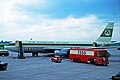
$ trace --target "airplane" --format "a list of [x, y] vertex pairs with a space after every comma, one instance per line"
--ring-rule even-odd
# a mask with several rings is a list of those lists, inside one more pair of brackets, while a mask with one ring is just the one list
[[[62, 55], [62, 51], [64, 51], [64, 52], [71, 48], [72, 47], [83, 47], [87, 46], [89, 47], [96, 46], [94, 47], [103, 45], [108, 46], [111, 44], [112, 44], [111, 41], [113, 31], [114, 23], [115, 22], [109, 22], [104, 30], [98, 39], [94, 42], [89, 43], [87, 42], [83, 43], [78, 41], [31, 41], [33, 40], [27, 41], [22, 41], [22, 48], [24, 53], [32, 53], [32, 56], [38, 56], [38, 53], [52, 53]], [[5, 46], [6, 49], [10, 51], [17, 52], [19, 52], [19, 49], [16, 45], [15, 47], [16, 43], [15, 42], [11, 42], [9, 45]], [[64, 55], [68, 53], [67, 52], [65, 53], [64, 54]]]
[[110, 47], [115, 48], [117, 48], [117, 50], [120, 50], [120, 41], [112, 41], [112, 45], [111, 43]]

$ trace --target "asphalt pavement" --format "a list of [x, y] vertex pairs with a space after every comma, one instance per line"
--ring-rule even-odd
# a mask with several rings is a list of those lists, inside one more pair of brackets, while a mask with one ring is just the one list
[[111, 55], [110, 60], [110, 64], [107, 66], [97, 66], [93, 64], [81, 63], [77, 63], [73, 62], [68, 59], [63, 59], [61, 63], [59, 63], [51, 62], [51, 57], [47, 57], [44, 55], [39, 55], [39, 57], [31, 57], [31, 55], [24, 55], [27, 57], [24, 59], [17, 59], [14, 53], [11, 53], [11, 55], [6, 57], [0, 57], [0, 60], [6, 62], [8, 62], [8, 66], [7, 70], [3, 71], [0, 71], [0, 80], [33, 80], [111, 80], [110, 78], [114, 75], [116, 75], [119, 71], [120, 73], [120, 63], [119, 58], [120, 56], [118, 55], [120, 50], [109, 50], [109, 51]]

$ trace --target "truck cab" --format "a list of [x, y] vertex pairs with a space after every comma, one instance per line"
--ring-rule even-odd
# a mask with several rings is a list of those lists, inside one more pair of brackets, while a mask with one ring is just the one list
[[97, 65], [106, 65], [106, 67], [108, 63], [109, 65], [109, 59], [108, 61], [109, 53], [106, 51], [108, 50], [95, 50], [95, 54], [94, 63]]

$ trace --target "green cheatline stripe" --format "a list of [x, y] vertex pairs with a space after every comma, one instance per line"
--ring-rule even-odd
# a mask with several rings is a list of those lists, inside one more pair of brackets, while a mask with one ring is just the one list
[[111, 42], [111, 37], [99, 37], [97, 40], [97, 41], [102, 42]]
[[[29, 43], [21, 43], [24, 45], [37, 45], [41, 46], [45, 45], [49, 45], [54, 46], [52, 45], [56, 46], [54, 45], [65, 46], [92, 46], [92, 42], [91, 44], [42, 44], [38, 43], [40, 44], [35, 43], [37, 44]], [[8, 45], [10, 46], [15, 45], [15, 43], [11, 44]]]
[[4, 49], [4, 45], [0, 45], [0, 49]]

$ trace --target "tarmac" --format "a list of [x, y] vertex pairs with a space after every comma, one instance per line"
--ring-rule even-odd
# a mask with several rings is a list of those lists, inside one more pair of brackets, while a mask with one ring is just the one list
[[18, 54], [14, 53], [11, 53], [9, 56], [5, 57], [0, 57], [0, 60], [6, 62], [8, 62], [8, 66], [7, 70], [1, 71], [0, 72], [0, 80], [111, 80], [110, 78], [114, 75], [116, 75], [119, 71], [120, 73], [120, 50], [117, 50], [111, 49], [107, 51], [111, 54], [111, 57], [109, 57], [110, 63], [108, 66], [97, 66], [93, 64], [81, 63], [77, 63], [73, 62], [68, 59], [63, 59], [61, 63], [59, 63], [51, 62], [51, 57], [49, 56], [47, 56], [40, 54], [39, 53], [39, 57], [31, 57], [31, 54], [25, 54], [26, 59], [17, 59], [16, 56]]

